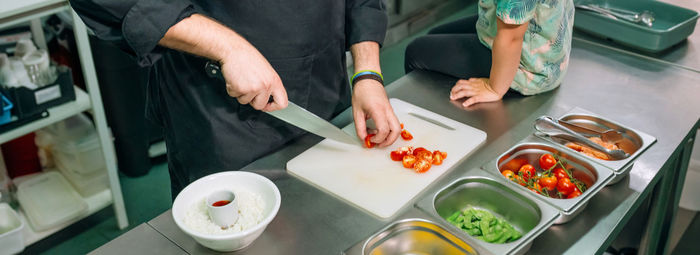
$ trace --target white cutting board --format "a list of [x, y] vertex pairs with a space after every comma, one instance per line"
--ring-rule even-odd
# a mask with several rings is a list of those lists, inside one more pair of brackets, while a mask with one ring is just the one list
[[[419, 193], [458, 162], [479, 147], [486, 139], [486, 133], [482, 131], [397, 99], [390, 99], [391, 104], [399, 120], [414, 137], [411, 141], [405, 141], [399, 138], [395, 144], [383, 149], [367, 149], [358, 145], [354, 146], [327, 139], [317, 144], [288, 162], [287, 169], [291, 174], [381, 218], [390, 218]], [[447, 152], [448, 155], [442, 165], [433, 165], [430, 170], [424, 173], [416, 173], [411, 169], [404, 168], [401, 162], [391, 160], [390, 152], [402, 146], [424, 147], [432, 151], [437, 150]], [[348, 133], [355, 134], [354, 123], [342, 129]]]

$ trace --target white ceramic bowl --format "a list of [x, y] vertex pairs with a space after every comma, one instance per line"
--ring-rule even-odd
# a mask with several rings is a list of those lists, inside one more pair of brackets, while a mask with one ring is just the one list
[[[245, 248], [258, 238], [276, 215], [280, 207], [281, 201], [281, 196], [279, 191], [272, 181], [258, 174], [240, 171], [229, 171], [209, 175], [201, 178], [190, 184], [177, 195], [172, 207], [172, 215], [178, 227], [183, 231], [195, 239], [198, 243], [215, 251], [229, 252]], [[220, 235], [207, 234], [196, 232], [183, 223], [183, 219], [188, 210], [197, 203], [201, 202], [207, 195], [214, 191], [233, 188], [242, 188], [261, 196], [265, 203], [264, 216], [262, 222], [255, 226], [246, 230], [235, 233]]]

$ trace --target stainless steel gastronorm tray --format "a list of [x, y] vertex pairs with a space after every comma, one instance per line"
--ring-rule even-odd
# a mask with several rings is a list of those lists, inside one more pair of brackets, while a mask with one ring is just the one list
[[[554, 224], [560, 224], [568, 222], [584, 209], [591, 197], [607, 184], [614, 176], [613, 171], [599, 164], [589, 161], [580, 154], [572, 150], [572, 152], [562, 150], [561, 147], [545, 143], [541, 140], [531, 135], [508, 150], [497, 158], [482, 166], [483, 169], [496, 176], [501, 180], [506, 181], [509, 187], [520, 190], [535, 198], [546, 202], [559, 209], [562, 215]], [[537, 194], [518, 184], [505, 178], [501, 173], [505, 164], [512, 160], [517, 158], [526, 159], [533, 165], [537, 164], [539, 157], [545, 153], [549, 153], [557, 155], [566, 160], [567, 163], [575, 169], [572, 173], [575, 177], [587, 184], [588, 189], [578, 197], [569, 199], [552, 198]], [[508, 169], [515, 171], [518, 169]]]
[[549, 137], [540, 133], [535, 133], [535, 135], [550, 142], [555, 143], [556, 145], [569, 153], [575, 153], [583, 156], [587, 159], [609, 168], [615, 173], [615, 177], [609, 184], [615, 183], [624, 177], [631, 169], [635, 158], [657, 141], [656, 138], [643, 132], [633, 129], [580, 108], [575, 108], [558, 119], [566, 121], [598, 131], [604, 131], [608, 129], [614, 129], [623, 134], [623, 140], [617, 144], [631, 156], [620, 160], [603, 160], [585, 155], [578, 152], [565, 146], [569, 141], [564, 139]]
[[470, 245], [454, 235], [441, 226], [427, 219], [415, 218], [409, 218], [393, 222], [376, 233], [366, 240], [362, 245], [361, 252], [352, 252], [349, 254], [378, 255], [420, 254], [476, 254]]
[[[437, 222], [447, 225], [463, 239], [468, 241], [481, 254], [521, 254], [527, 251], [536, 237], [552, 225], [559, 215], [558, 210], [552, 206], [528, 196], [521, 191], [509, 188], [504, 181], [493, 177], [481, 169], [471, 169], [462, 176], [433, 195], [427, 196], [418, 203], [418, 207], [435, 218]], [[471, 236], [467, 233], [448, 222], [446, 218], [458, 210], [462, 210], [469, 206], [487, 210], [506, 220], [524, 235], [517, 240], [502, 244], [494, 244], [483, 241]]]

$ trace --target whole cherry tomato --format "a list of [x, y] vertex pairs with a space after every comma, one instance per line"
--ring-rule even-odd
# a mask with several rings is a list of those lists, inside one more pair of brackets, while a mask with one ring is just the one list
[[370, 141], [371, 137], [375, 136], [375, 134], [369, 134], [365, 137], [364, 142], [364, 146], [367, 148], [371, 148], [375, 147], [376, 143], [374, 143]]
[[515, 177], [516, 176], [514, 172], [510, 170], [505, 170], [500, 173], [505, 177], [510, 180], [513, 180]]
[[431, 151], [424, 150], [426, 151], [421, 151], [415, 154], [419, 159], [423, 159], [431, 163], [432, 165], [433, 157], [433, 153], [429, 152]]
[[400, 123], [400, 126], [403, 131], [404, 128], [404, 124], [402, 123]]
[[555, 158], [550, 154], [546, 153], [548, 154], [543, 154], [539, 159], [539, 163], [540, 167], [544, 170], [548, 170], [552, 168], [557, 162]]
[[550, 176], [543, 176], [538, 179], [538, 182], [541, 187], [549, 191], [551, 191], [555, 189], [557, 185], [557, 178], [554, 176]]
[[405, 155], [402, 160], [403, 166], [406, 168], [413, 168], [414, 165], [418, 159], [416, 156], [409, 154], [407, 155]]
[[405, 130], [402, 130], [400, 134], [403, 140], [407, 140], [405, 141], [412, 140], [413, 138], [413, 137], [411, 133]]
[[562, 195], [567, 196], [573, 192], [575, 188], [575, 185], [571, 182], [569, 178], [565, 178], [561, 179], [558, 179], [557, 187], [558, 193], [559, 191]]
[[557, 180], [566, 178], [567, 180], [569, 177], [565, 170], [561, 168], [555, 168], [552, 173], [557, 179]]
[[575, 190], [571, 193], [568, 196], [567, 194], [567, 199], [569, 199], [577, 197], [581, 195], [582, 193], [577, 189]]
[[513, 169], [517, 171], [519, 169], [524, 165], [529, 163], [527, 159], [517, 158], [515, 158], [502, 165], [501, 169]]
[[427, 171], [431, 168], [431, 161], [430, 161], [423, 159], [418, 159], [413, 166], [413, 169], [418, 173], [423, 173]]
[[528, 182], [530, 178], [536, 176], [536, 172], [535, 168], [531, 165], [530, 164], [526, 164], [521, 167], [520, 168], [518, 172], [522, 175], [525, 182]]
[[532, 186], [533, 187], [528, 187], [528, 189], [535, 192], [536, 193], [542, 192], [542, 188], [541, 187], [538, 183], [539, 182], [534, 182]]
[[432, 164], [437, 165], [441, 165], [445, 158], [446, 158], [447, 154], [446, 152], [442, 152], [438, 150], [435, 150], [433, 153], [433, 159]]

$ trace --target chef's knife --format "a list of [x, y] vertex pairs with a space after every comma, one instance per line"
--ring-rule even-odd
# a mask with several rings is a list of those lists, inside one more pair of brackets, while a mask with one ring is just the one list
[[[289, 102], [287, 107], [283, 109], [266, 113], [275, 117], [299, 128], [322, 137], [352, 145], [356, 145], [360, 144], [359, 140], [351, 136], [329, 122], [290, 101]], [[207, 62], [205, 66], [205, 70], [208, 76], [224, 80], [222, 73], [219, 66], [211, 62]], [[270, 101], [272, 101], [273, 97], [270, 97]]]

